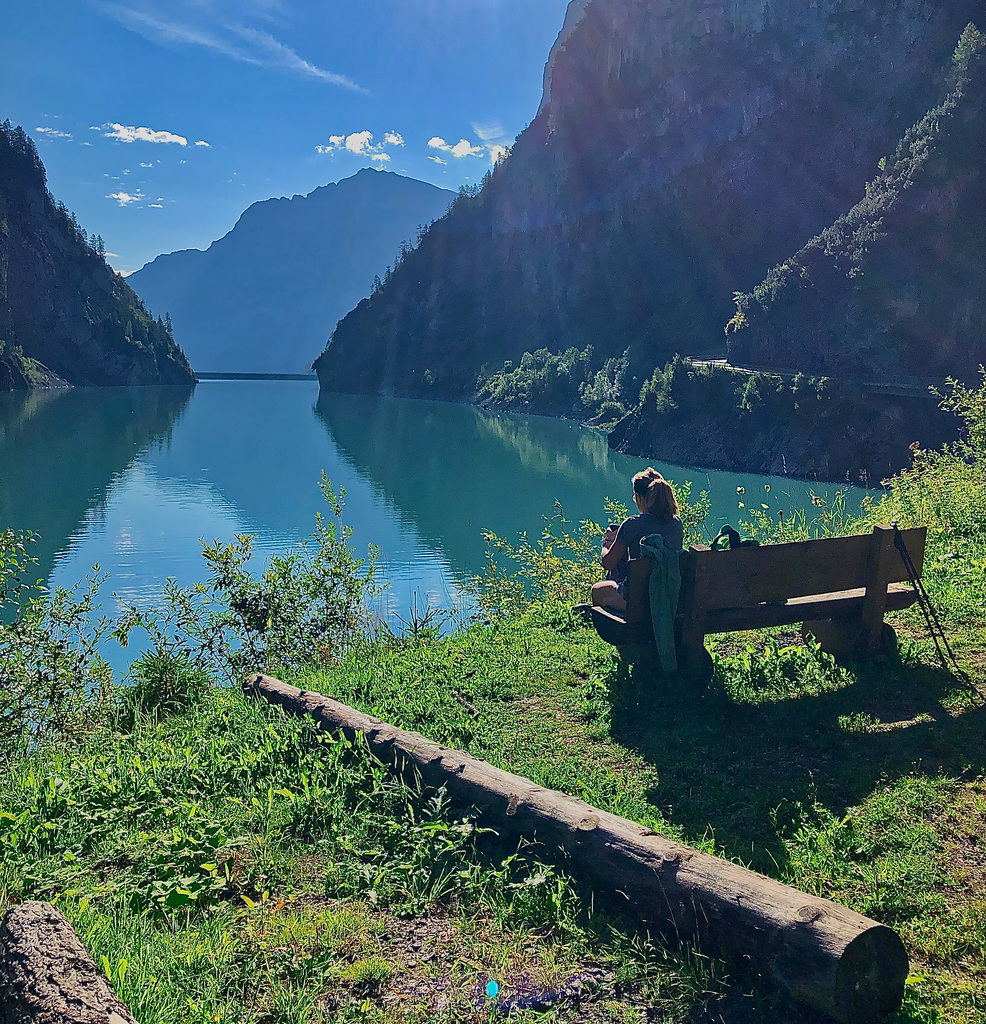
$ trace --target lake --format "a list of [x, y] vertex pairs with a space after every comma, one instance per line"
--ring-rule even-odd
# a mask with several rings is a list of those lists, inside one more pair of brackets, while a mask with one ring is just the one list
[[827, 497], [842, 489], [857, 507], [864, 490], [785, 479], [682, 468], [611, 452], [604, 433], [570, 421], [485, 411], [468, 405], [319, 393], [316, 383], [291, 381], [212, 381], [194, 388], [77, 389], [0, 395], [0, 527], [37, 531], [41, 574], [52, 584], [73, 585], [96, 564], [109, 576], [104, 601], [153, 605], [167, 576], [186, 584], [205, 577], [199, 540], [228, 540], [238, 533], [254, 533], [260, 554], [284, 550], [307, 535], [323, 502], [318, 488], [321, 472], [346, 493], [345, 521], [353, 526], [356, 548], [378, 544], [383, 577], [391, 584], [377, 607], [380, 615], [406, 614], [412, 602], [449, 607], [460, 601], [462, 584], [484, 565], [484, 529], [512, 538], [525, 529], [534, 536], [559, 501], [569, 519], [605, 520], [605, 498], [630, 502], [630, 475], [651, 463], [673, 481], [693, 480], [693, 493], [708, 489], [713, 503], [712, 531], [739, 518], [737, 486], [749, 508], [769, 503], [772, 511], [810, 507], [810, 491]]

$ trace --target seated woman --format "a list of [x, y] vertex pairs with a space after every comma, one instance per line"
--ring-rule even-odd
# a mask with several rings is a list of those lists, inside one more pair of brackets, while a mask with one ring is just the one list
[[683, 542], [683, 526], [678, 514], [678, 506], [671, 486], [656, 469], [649, 467], [633, 477], [633, 495], [639, 514], [626, 519], [618, 528], [608, 527], [603, 537], [601, 562], [607, 573], [607, 579], [592, 585], [592, 604], [620, 611], [626, 610], [625, 586], [628, 560], [640, 557], [640, 539], [651, 534], [661, 534], [669, 545], [680, 549]]

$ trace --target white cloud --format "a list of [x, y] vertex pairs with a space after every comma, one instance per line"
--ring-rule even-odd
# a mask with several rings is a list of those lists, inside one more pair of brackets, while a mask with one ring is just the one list
[[501, 145], [495, 144], [489, 147], [489, 152], [492, 164], [496, 165], [510, 153], [509, 149]]
[[436, 136], [430, 139], [427, 144], [429, 148], [433, 148], [450, 154], [456, 158], [462, 158], [468, 156], [477, 156], [485, 152], [482, 146], [473, 146], [467, 139], [461, 139], [453, 145], [446, 142], [443, 138]]
[[195, 146], [200, 147], [211, 148], [210, 144], [207, 141], [201, 140], [195, 142]]
[[151, 208], [163, 208], [163, 204], [161, 203], [152, 203], [148, 205]]
[[487, 143], [504, 141], [506, 137], [503, 126], [498, 122], [484, 123], [486, 124], [473, 123], [472, 127], [475, 134], [480, 140]]
[[438, 156], [430, 155], [428, 159], [440, 165], [446, 165], [447, 161]]
[[101, 127], [109, 130], [103, 132], [104, 137], [112, 138], [125, 143], [132, 143], [136, 141], [141, 141], [159, 144], [176, 144], [185, 148], [188, 144], [187, 138], [164, 130], [156, 130], [145, 127], [126, 126], [118, 123], [107, 123]]
[[359, 155], [365, 153], [372, 142], [373, 136], [371, 132], [367, 131], [349, 134], [345, 140], [345, 148], [352, 153]]
[[154, 166], [153, 162], [140, 162], [139, 166], [143, 168], [151, 168]]
[[106, 198], [115, 200], [122, 207], [141, 202], [145, 197], [139, 188], [133, 194], [122, 191], [106, 195]]
[[104, 255], [108, 258], [119, 258], [119, 254], [118, 254], [114, 252], [106, 252]]
[[386, 147], [398, 147], [406, 145], [400, 132], [385, 131], [382, 143], [374, 144], [374, 135], [369, 129], [344, 135], [329, 135], [327, 144], [317, 145], [316, 152], [323, 154], [330, 154], [341, 150], [379, 162], [389, 162], [392, 157], [384, 151]]
[[37, 127], [35, 130], [36, 133], [52, 138], [71, 139], [73, 134], [65, 132], [49, 127]]
[[270, 13], [281, 6], [275, 2], [244, 2], [240, 0], [130, 0], [126, 3], [103, 2], [99, 5], [103, 12], [147, 40], [169, 47], [200, 47], [233, 59], [267, 69], [279, 70], [362, 93], [367, 91], [346, 76], [326, 70], [305, 59], [269, 32], [247, 24], [248, 19], [270, 22]]

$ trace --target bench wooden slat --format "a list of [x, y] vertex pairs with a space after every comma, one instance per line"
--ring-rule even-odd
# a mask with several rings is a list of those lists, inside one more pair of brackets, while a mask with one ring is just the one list
[[[746, 547], [712, 553], [709, 563], [710, 582], [704, 602], [707, 614], [716, 609], [745, 607], [771, 601], [803, 597], [825, 592], [847, 591], [866, 587], [871, 569], [872, 534], [756, 547]], [[892, 547], [881, 567], [885, 583], [898, 583], [908, 581], [907, 571], [897, 549]], [[924, 527], [902, 531], [905, 543], [916, 567], [923, 563], [926, 532]], [[686, 552], [682, 561], [694, 556], [692, 552]]]
[[[794, 599], [784, 604], [770, 605], [764, 604], [741, 609], [721, 609], [708, 614], [705, 625], [709, 634], [748, 630], [773, 626], [781, 626], [819, 619], [839, 619], [858, 618], [862, 610], [866, 589], [859, 588], [849, 591]], [[621, 613], [599, 608], [593, 610], [594, 624], [603, 639], [617, 646], [653, 643], [653, 634], [649, 620], [628, 621]], [[892, 584], [888, 589], [886, 607], [888, 611], [903, 610], [916, 602], [916, 591], [908, 585]]]
[[[865, 589], [858, 588], [851, 591], [792, 599], [784, 604], [764, 604], [743, 608], [721, 609], [710, 612], [705, 620], [708, 633], [727, 632], [786, 625], [819, 619], [836, 619], [859, 618], [863, 609]], [[897, 611], [911, 606], [917, 599], [916, 591], [907, 584], [891, 584], [887, 590], [886, 611]]]

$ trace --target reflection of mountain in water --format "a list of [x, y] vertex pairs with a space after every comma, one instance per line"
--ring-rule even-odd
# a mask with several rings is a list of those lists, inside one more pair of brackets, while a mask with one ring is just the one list
[[[489, 529], [513, 539], [520, 531], [537, 532], [543, 516], [552, 514], [555, 501], [560, 502], [568, 519], [600, 518], [604, 496], [619, 496], [628, 489], [628, 480], [611, 461], [602, 461], [597, 442], [605, 449], [605, 438], [566, 421], [490, 414], [471, 406], [397, 399], [321, 393], [315, 410], [342, 453], [411, 521], [429, 544], [443, 551], [456, 572], [474, 573], [482, 564], [484, 553], [482, 530]], [[578, 433], [579, 443], [574, 443], [573, 431]]]
[[190, 400], [192, 387], [168, 387], [69, 389], [56, 391], [0, 394], [0, 529], [34, 530], [41, 536], [33, 552], [39, 559], [39, 573], [47, 579], [58, 556], [90, 510], [101, 506], [113, 481], [151, 444], [169, 436], [174, 423]]

